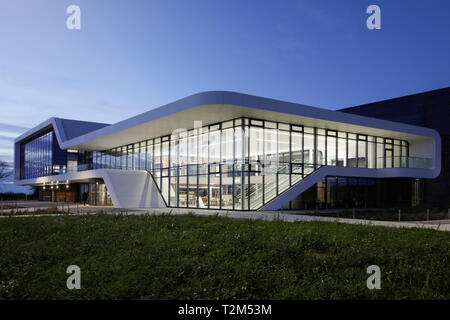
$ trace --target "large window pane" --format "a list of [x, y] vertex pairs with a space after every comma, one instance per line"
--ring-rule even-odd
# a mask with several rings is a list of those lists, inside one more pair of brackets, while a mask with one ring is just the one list
[[134, 147], [133, 158], [133, 170], [139, 170], [140, 166], [140, 157], [141, 159], [140, 150], [140, 145], [139, 143], [135, 143], [133, 149]]
[[187, 165], [188, 159], [188, 140], [186, 136], [186, 132], [184, 132], [180, 134], [179, 147], [179, 152], [178, 156], [179, 156], [178, 162], [180, 166], [184, 166]]
[[356, 140], [348, 138], [348, 166], [351, 167], [357, 167], [357, 163], [356, 144]]
[[315, 151], [314, 144], [314, 136], [313, 134], [305, 133], [304, 136], [304, 146], [303, 155], [304, 163], [307, 164], [314, 164], [314, 155]]
[[[200, 145], [199, 148], [199, 163], [203, 163], [205, 164], [209, 163], [208, 158], [208, 134], [209, 133], [205, 132], [200, 135], [199, 140]], [[207, 130], [208, 129], [203, 129], [203, 131]]]
[[210, 189], [209, 196], [209, 207], [215, 209], [219, 209], [220, 207], [220, 197], [221, 193], [220, 184], [220, 173], [217, 174], [215, 173], [209, 175], [210, 180], [209, 182], [210, 186], [209, 191]]
[[243, 197], [244, 185], [244, 181], [242, 173], [242, 169], [243, 165], [239, 164], [240, 165], [235, 165], [234, 174], [234, 209], [237, 210], [243, 210]]
[[347, 148], [346, 139], [344, 138], [338, 138], [338, 156], [337, 165], [340, 166], [347, 166]]
[[198, 149], [198, 136], [196, 135], [192, 135], [188, 137], [189, 148], [188, 146], [189, 152], [189, 158], [188, 160], [189, 164], [196, 164], [198, 163], [197, 159]]
[[377, 168], [383, 168], [384, 166], [384, 147], [383, 143], [377, 143], [376, 146], [376, 156], [377, 162], [376, 164]]
[[303, 163], [302, 144], [303, 134], [299, 132], [291, 132], [291, 162], [294, 163]]
[[146, 169], [152, 171], [153, 171], [153, 140], [148, 140], [147, 142], [147, 146], [146, 163]]
[[233, 128], [228, 128], [222, 131], [222, 163], [232, 163], [233, 161], [233, 138], [234, 132]]
[[198, 176], [198, 207], [201, 208], [208, 208], [208, 175], [204, 174]]
[[321, 135], [317, 135], [317, 141], [316, 160], [316, 164], [319, 165], [324, 165], [325, 163], [325, 136]]
[[278, 133], [278, 151], [279, 157], [278, 155], [279, 160], [278, 161], [280, 165], [288, 165], [290, 162], [290, 133], [289, 131], [279, 130]]
[[188, 206], [192, 208], [197, 208], [198, 201], [197, 188], [197, 176], [195, 175], [191, 175], [188, 179], [189, 183], [188, 202]]
[[264, 148], [265, 156], [264, 154], [262, 173], [265, 175], [275, 174], [278, 167], [278, 157], [277, 152], [278, 146], [277, 129], [265, 128], [264, 131]]
[[328, 136], [327, 139], [327, 160], [326, 164], [329, 166], [335, 166], [337, 165], [336, 156], [336, 137], [330, 136]]
[[222, 176], [221, 189], [222, 197], [221, 208], [224, 209], [232, 209], [233, 207], [233, 166], [231, 165], [222, 165], [222, 173], [221, 178]]
[[396, 168], [400, 167], [400, 151], [401, 153], [400, 148], [402, 148], [398, 145], [394, 145], [394, 167]]
[[178, 206], [181, 207], [187, 207], [188, 201], [188, 193], [187, 176], [180, 176], [179, 179], [178, 192], [179, 190], [178, 199]]
[[263, 201], [263, 191], [262, 176], [258, 173], [253, 172], [251, 173], [250, 174], [250, 180], [249, 191], [248, 189], [249, 194], [250, 208], [251, 210], [259, 208], [263, 204], [262, 199]]
[[235, 146], [234, 148], [235, 152], [234, 159], [236, 163], [241, 164], [243, 163], [244, 159], [244, 150], [243, 131], [242, 127], [235, 127], [234, 130], [234, 138]]
[[376, 144], [373, 140], [368, 142], [368, 157], [367, 155], [368, 161], [368, 168], [375, 168], [376, 166]]
[[256, 170], [260, 170], [262, 163], [263, 159], [263, 145], [264, 141], [263, 134], [263, 128], [257, 127], [252, 127], [254, 126], [250, 127], [250, 146], [249, 155], [250, 155], [249, 159], [252, 166], [252, 171], [254, 169]]
[[368, 142], [359, 140], [358, 143], [358, 167], [363, 168], [367, 167], [367, 153], [366, 149], [367, 143]]
[[216, 130], [215, 131], [211, 131], [209, 137], [210, 142], [209, 147], [209, 163], [219, 163], [220, 161], [220, 153], [221, 149], [220, 144], [220, 131]]
[[170, 166], [173, 167], [178, 166], [180, 165], [179, 160], [179, 143], [178, 136], [172, 135], [170, 143]]
[[162, 143], [161, 154], [162, 167], [164, 168], [168, 168], [169, 166], [169, 160], [170, 162], [169, 155], [169, 141], [167, 141]]

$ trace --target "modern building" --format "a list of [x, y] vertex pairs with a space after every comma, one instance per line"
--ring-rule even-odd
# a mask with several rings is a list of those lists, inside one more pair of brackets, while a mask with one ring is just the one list
[[441, 172], [441, 137], [435, 129], [343, 112], [329, 110], [232, 92], [215, 91], [196, 94], [111, 125], [54, 118], [48, 120], [15, 139], [15, 184], [36, 186], [41, 200], [62, 201], [77, 201], [85, 191], [89, 194], [89, 204], [112, 205], [119, 208], [147, 208], [176, 207], [202, 209], [245, 210], [268, 210], [337, 207], [389, 207], [395, 205], [419, 205], [423, 199], [420, 188], [415, 186], [424, 179], [436, 179]]
[[[450, 207], [450, 87], [440, 89], [397, 98], [354, 107], [340, 110], [340, 111], [372, 117], [426, 127], [432, 128], [438, 131], [442, 140], [442, 166], [440, 175], [435, 179], [422, 179], [414, 183], [413, 187], [420, 189], [415, 191], [420, 196], [423, 204], [429, 206], [448, 208]], [[400, 183], [397, 178], [393, 183]]]

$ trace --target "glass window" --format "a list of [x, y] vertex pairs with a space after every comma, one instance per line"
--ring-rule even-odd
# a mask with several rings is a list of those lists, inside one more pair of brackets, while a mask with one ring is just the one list
[[184, 166], [187, 165], [188, 161], [188, 139], [185, 132], [180, 135], [179, 146], [179, 155], [178, 153], [179, 158], [178, 162], [180, 166]]
[[219, 209], [220, 207], [221, 194], [220, 181], [220, 174], [210, 174], [209, 177], [209, 207], [215, 209]]
[[221, 186], [221, 208], [224, 209], [233, 209], [233, 166], [227, 165], [222, 165]]
[[208, 195], [208, 175], [206, 174], [202, 174], [198, 176], [198, 207], [201, 208], [208, 208], [209, 204]]
[[170, 158], [169, 149], [169, 143], [168, 141], [166, 142], [162, 142], [161, 147], [161, 162], [162, 168], [168, 168], [169, 166], [170, 161], [169, 156]]
[[133, 149], [133, 145], [129, 145], [128, 147], [127, 154], [127, 170], [134, 170], [133, 165], [134, 165], [133, 158], [134, 154]]
[[367, 167], [367, 152], [366, 148], [367, 146], [367, 142], [365, 141], [359, 140], [358, 143], [358, 166], [359, 168], [363, 168]]
[[154, 168], [155, 170], [159, 170], [161, 167], [161, 144], [159, 143], [155, 143], [154, 148]]
[[250, 163], [252, 166], [251, 170], [260, 170], [262, 164], [263, 152], [263, 142], [264, 144], [263, 131], [265, 129], [258, 127], [250, 127], [250, 151], [249, 149], [250, 155]]
[[345, 137], [339, 137], [338, 140], [338, 152], [337, 165], [340, 166], [347, 166], [347, 142]]
[[368, 161], [368, 168], [375, 168], [376, 166], [376, 143], [372, 141], [368, 142], [368, 157], [367, 155]]
[[146, 169], [152, 171], [153, 171], [153, 140], [147, 140], [147, 144], [146, 161]]
[[222, 163], [230, 163], [230, 165], [233, 161], [233, 144], [234, 132], [233, 128], [229, 128], [222, 131], [222, 143], [221, 141], [222, 149]]
[[[399, 168], [400, 166], [400, 157], [401, 147], [398, 145], [394, 145], [393, 149], [394, 153], [394, 166], [395, 168]], [[394, 140], [397, 141], [399, 140]]]
[[190, 175], [188, 178], [189, 187], [188, 198], [188, 207], [193, 208], [197, 208], [198, 201], [197, 190], [197, 175]]
[[347, 160], [349, 168], [350, 167], [357, 167], [357, 163], [356, 144], [356, 140], [352, 139], [350, 139], [350, 135], [349, 134], [348, 145], [348, 160]]
[[[303, 155], [304, 163], [313, 165], [314, 163], [314, 156], [315, 152], [314, 141], [314, 135], [312, 134], [305, 133], [304, 136], [304, 146]], [[306, 127], [305, 130], [307, 129]]]
[[134, 153], [133, 151], [133, 170], [139, 170], [140, 168], [140, 160], [141, 156], [140, 151], [140, 145], [139, 143], [135, 143], [133, 149]]
[[187, 180], [188, 180], [187, 176], [181, 176], [179, 177], [178, 186], [178, 207], [187, 207], [188, 203], [188, 187]]
[[303, 134], [299, 132], [291, 132], [291, 162], [294, 163], [302, 163], [303, 161], [303, 149], [302, 145], [303, 139]]
[[220, 135], [220, 131], [217, 130], [215, 131], [210, 132], [209, 137], [210, 142], [209, 145], [209, 163], [219, 163], [220, 161], [220, 150], [221, 152], [220, 143], [221, 139]]
[[316, 164], [319, 165], [324, 165], [325, 163], [325, 136], [321, 135], [317, 135], [317, 143], [316, 160]]
[[277, 151], [278, 144], [277, 131], [276, 129], [264, 128], [264, 149], [265, 153], [263, 163], [263, 174], [268, 175], [266, 174], [271, 174], [276, 173], [278, 166], [278, 161], [279, 159]]
[[376, 160], [377, 158], [376, 167], [379, 168], [384, 168], [384, 147], [383, 143], [377, 143], [376, 146]]
[[263, 202], [263, 192], [262, 175], [255, 173], [250, 173], [250, 182], [248, 191], [249, 195], [250, 205], [250, 210], [254, 210], [262, 206]]
[[[200, 140], [199, 141], [200, 145], [199, 150], [199, 163], [203, 163], [205, 164], [209, 163], [208, 158], [208, 132], [203, 132], [199, 137]], [[204, 128], [203, 131], [205, 130]]]
[[282, 130], [278, 130], [278, 159], [279, 165], [280, 167], [284, 167], [290, 163], [290, 132]]
[[235, 148], [235, 162], [239, 164], [242, 164], [244, 160], [244, 140], [243, 142], [244, 137], [244, 133], [242, 127], [235, 127], [234, 130], [234, 142]]
[[337, 149], [336, 148], [336, 137], [332, 136], [327, 136], [327, 162], [326, 164], [330, 166], [335, 166], [337, 165], [336, 156]]
[[198, 136], [196, 135], [192, 135], [191, 137], [190, 135], [188, 139], [189, 143], [189, 148], [188, 146], [189, 152], [189, 156], [188, 163], [191, 164], [196, 164], [198, 163], [197, 159], [198, 151]]
[[239, 165], [235, 165], [234, 170], [234, 209], [237, 210], [244, 210], [243, 204], [244, 206], [243, 198], [244, 184], [243, 173], [242, 175], [243, 165], [241, 164], [237, 164]]
[[[178, 155], [179, 157], [179, 143], [178, 136], [172, 135], [172, 138], [170, 142], [170, 167], [180, 166], [178, 165], [180, 165]], [[164, 148], [164, 143], [163, 146]]]

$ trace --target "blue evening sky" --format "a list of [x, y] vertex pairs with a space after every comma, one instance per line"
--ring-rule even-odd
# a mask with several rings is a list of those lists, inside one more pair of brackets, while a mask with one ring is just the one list
[[[346, 0], [340, 1], [308, 0], [265, 1], [257, 0], [178, 0], [28, 0], [0, 1], [0, 160], [12, 162], [13, 138], [52, 116], [113, 123], [191, 94], [209, 90], [231, 90], [331, 109], [336, 109], [449, 86], [450, 80], [450, 0], [388, 0]], [[67, 30], [66, 25], [66, 9], [71, 3], [81, 7], [81, 30]], [[371, 3], [381, 7], [381, 30], [368, 30], [366, 26], [366, 9]]]

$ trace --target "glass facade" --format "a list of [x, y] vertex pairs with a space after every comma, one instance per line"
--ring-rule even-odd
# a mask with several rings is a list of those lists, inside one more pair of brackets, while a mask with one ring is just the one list
[[22, 174], [23, 179], [27, 179], [51, 175], [53, 174], [52, 150], [53, 142], [53, 132], [49, 132], [41, 136], [30, 141], [23, 146], [24, 163], [23, 167]]
[[370, 178], [338, 177], [330, 176], [323, 179], [285, 205], [281, 210], [312, 210], [350, 208], [382, 208], [391, 207], [414, 206], [420, 203], [421, 192], [416, 189], [418, 179], [396, 178], [386, 178], [376, 179]]
[[256, 210], [323, 165], [362, 168], [379, 168], [408, 167], [410, 163], [408, 142], [387, 137], [376, 137], [353, 133], [255, 119], [240, 118], [199, 128], [180, 131], [169, 135], [138, 142], [92, 154], [93, 168], [111, 168], [129, 170], [149, 170], [169, 207], [205, 208], [235, 210]]
[[64, 173], [66, 171], [67, 161], [67, 150], [60, 150], [57, 140], [53, 131], [49, 131], [21, 145], [21, 158], [20, 175], [21, 179], [28, 179]]

